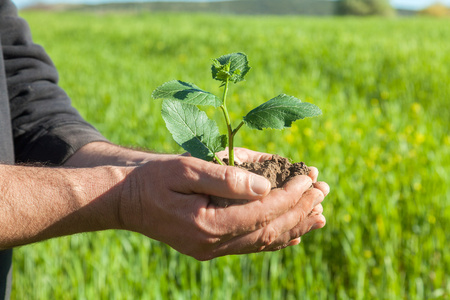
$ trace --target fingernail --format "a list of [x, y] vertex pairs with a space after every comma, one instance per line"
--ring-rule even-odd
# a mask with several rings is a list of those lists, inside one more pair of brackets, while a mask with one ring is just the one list
[[310, 230], [315, 230], [321, 228], [321, 224], [319, 223], [315, 223], [311, 228]]
[[290, 241], [289, 246], [295, 246], [301, 243], [301, 238], [299, 237]]
[[252, 176], [251, 181], [251, 188], [254, 193], [258, 195], [262, 195], [266, 193], [266, 192], [270, 187], [270, 182], [266, 179], [260, 176]]
[[326, 223], [326, 219], [322, 216], [322, 221], [315, 223], [311, 228], [311, 230], [320, 229], [324, 227], [325, 227]]

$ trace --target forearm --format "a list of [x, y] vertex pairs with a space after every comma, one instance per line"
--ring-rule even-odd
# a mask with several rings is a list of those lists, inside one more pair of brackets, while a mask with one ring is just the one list
[[121, 184], [127, 172], [127, 168], [104, 167], [85, 169], [46, 168], [0, 165], [0, 249], [4, 249], [35, 242], [55, 237], [78, 233], [117, 228], [121, 227], [118, 217], [118, 205], [121, 189]]

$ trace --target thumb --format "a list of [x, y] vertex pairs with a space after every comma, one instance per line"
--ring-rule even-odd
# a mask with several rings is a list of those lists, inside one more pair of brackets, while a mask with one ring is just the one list
[[[251, 200], [258, 199], [266, 195], [270, 192], [271, 186], [269, 181], [263, 177], [236, 167], [219, 165], [195, 159], [195, 163], [192, 163], [190, 167], [191, 171], [189, 176], [193, 176], [194, 180], [188, 180], [189, 188], [192, 193], [198, 193], [233, 199], [246, 199]], [[190, 160], [194, 162], [194, 158]]]

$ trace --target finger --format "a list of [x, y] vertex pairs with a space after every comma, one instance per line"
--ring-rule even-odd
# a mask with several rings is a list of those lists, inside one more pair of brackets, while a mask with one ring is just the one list
[[291, 246], [298, 245], [301, 241], [301, 236], [302, 236], [313, 230], [321, 228], [325, 225], [325, 219], [323, 215], [318, 215], [308, 218], [308, 221], [303, 222], [302, 226], [296, 229], [297, 230], [295, 234], [299, 235], [292, 239], [293, 234], [290, 232], [286, 232], [278, 237], [268, 245], [263, 247], [258, 243], [254, 241], [250, 235], [236, 238], [227, 243], [223, 244], [214, 251], [217, 256], [220, 256], [234, 254], [246, 254], [264, 251], [276, 251]]
[[316, 189], [311, 189], [305, 192], [295, 208], [287, 212], [287, 213], [273, 221], [268, 227], [279, 228], [279, 234], [277, 238], [269, 243], [262, 245], [261, 250], [267, 248], [271, 249], [286, 245], [292, 240], [301, 236], [309, 231], [314, 224], [320, 221], [317, 216], [320, 214], [321, 207], [323, 208], [320, 203], [323, 201], [324, 197], [323, 193]]
[[[272, 159], [273, 155], [265, 153], [253, 151], [245, 148], [236, 148], [235, 146], [234, 150], [235, 156], [235, 160], [237, 163], [248, 162], [261, 162]], [[219, 158], [224, 159], [224, 158], [228, 158], [229, 154], [227, 148], [226, 150], [218, 152], [217, 154]]]
[[315, 167], [309, 167], [309, 172], [308, 176], [310, 176], [314, 184], [317, 180], [318, 176], [319, 173], [317, 168]]
[[[228, 224], [228, 231], [232, 233], [232, 237], [250, 233], [265, 227], [269, 223], [283, 215], [297, 205], [300, 198], [309, 188], [311, 184], [311, 178], [303, 175], [295, 177], [282, 188], [272, 190], [270, 194], [259, 200], [250, 202], [243, 205], [233, 205], [223, 209], [215, 209], [215, 216], [217, 224]], [[299, 221], [289, 219], [284, 222], [291, 222], [293, 227]], [[227, 226], [221, 225], [225, 228]]]
[[275, 241], [270, 245], [262, 251], [275, 251], [297, 243], [295, 241], [299, 238], [314, 230], [319, 229], [324, 227], [326, 223], [325, 217], [321, 214], [313, 214], [308, 216], [308, 218], [303, 222], [290, 231], [283, 234]]
[[242, 236], [237, 237], [221, 245], [220, 250], [225, 252], [241, 248], [239, 253], [249, 253], [259, 251], [278, 249], [288, 246], [291, 240], [295, 239], [306, 233], [317, 223], [321, 223], [321, 218], [318, 217], [319, 213], [310, 213], [314, 207], [318, 206], [324, 197], [322, 192], [317, 189], [310, 189], [305, 192], [296, 206], [263, 227], [259, 229]]
[[244, 162], [262, 162], [267, 160], [271, 160], [273, 158], [273, 154], [269, 154], [255, 151], [243, 148], [235, 148], [235, 156], [240, 160]]
[[298, 238], [281, 245], [277, 245], [276, 247], [267, 248], [261, 251], [268, 252], [272, 252], [281, 250], [290, 246], [294, 246], [299, 244], [300, 243], [299, 239], [301, 238]]
[[325, 197], [326, 196], [329, 194], [330, 190], [330, 189], [329, 185], [325, 182], [315, 182], [314, 184], [313, 182], [313, 187], [318, 189], [321, 190]]
[[[281, 189], [274, 189], [270, 194], [260, 201], [254, 201], [244, 205], [235, 206], [231, 206], [225, 209], [216, 211], [217, 217], [223, 219], [218, 221], [219, 224], [226, 220], [235, 226], [229, 231], [234, 233], [234, 237], [222, 244], [217, 251], [227, 254], [236, 253], [247, 253], [262, 249], [276, 240], [278, 236], [289, 230], [297, 225], [299, 221], [299, 215], [306, 216], [323, 198], [323, 194], [316, 189], [309, 189], [312, 180], [307, 176], [296, 176]], [[303, 202], [299, 205], [299, 198]], [[301, 196], [307, 193], [307, 197]]]
[[289, 242], [288, 246], [295, 246], [301, 243], [301, 237], [297, 237], [299, 238], [294, 239]]
[[322, 204], [319, 204], [315, 206], [311, 212], [312, 213], [317, 213], [322, 214], [323, 212], [323, 208]]

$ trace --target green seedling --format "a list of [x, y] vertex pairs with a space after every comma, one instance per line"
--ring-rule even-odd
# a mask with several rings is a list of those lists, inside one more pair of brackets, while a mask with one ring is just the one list
[[[175, 141], [193, 156], [208, 161], [216, 160], [219, 164], [224, 164], [217, 156], [217, 152], [224, 150], [228, 144], [229, 158], [229, 165], [234, 166], [234, 137], [244, 124], [251, 128], [261, 130], [266, 128], [281, 129], [288, 127], [296, 120], [321, 115], [321, 110], [313, 104], [302, 101], [292, 96], [281, 94], [248, 112], [237, 126], [233, 128], [227, 108], [227, 96], [230, 83], [237, 83], [242, 81], [250, 69], [247, 56], [243, 53], [232, 53], [213, 60], [211, 69], [213, 79], [220, 81], [223, 88], [223, 94], [221, 98], [209, 92], [203, 90], [191, 83], [175, 80], [167, 82], [155, 89], [152, 94], [153, 99], [164, 99], [162, 106], [162, 116]], [[213, 106], [222, 110], [227, 129], [227, 135], [221, 135], [216, 122], [208, 118], [205, 112], [196, 107], [206, 105]]]

